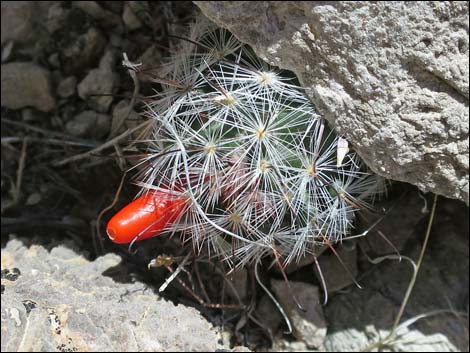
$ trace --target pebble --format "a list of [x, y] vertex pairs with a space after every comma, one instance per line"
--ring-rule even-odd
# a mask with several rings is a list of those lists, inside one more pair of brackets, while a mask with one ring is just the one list
[[[111, 51], [107, 51], [101, 60], [98, 68], [92, 69], [84, 79], [78, 84], [78, 93], [80, 97], [87, 102], [90, 108], [103, 113], [108, 112], [113, 99], [112, 93], [113, 95], [118, 88], [119, 76], [113, 71], [115, 63], [114, 53]], [[101, 96], [92, 96], [96, 94]]]
[[262, 296], [257, 305], [256, 312], [255, 311], [256, 316], [265, 327], [270, 330], [270, 334], [274, 335], [277, 333], [283, 321], [282, 315], [276, 307], [272, 300], [266, 294]]
[[109, 133], [110, 122], [110, 118], [108, 115], [95, 112], [96, 111], [87, 110], [75, 116], [71, 121], [67, 122], [65, 127], [67, 132], [73, 136], [78, 137], [82, 137], [91, 136], [98, 139], [103, 137]]
[[[361, 244], [371, 255], [379, 256], [394, 253], [396, 248], [400, 253], [413, 234], [416, 227], [427, 215], [427, 212], [422, 212], [424, 204], [424, 200], [420, 198], [417, 191], [411, 191], [407, 196], [397, 200], [385, 201], [377, 205], [377, 209], [381, 206], [390, 211], [384, 217], [379, 224], [371, 228], [367, 236], [361, 239]], [[371, 214], [361, 220], [364, 229], [370, 228], [382, 215]]]
[[[354, 242], [349, 249], [346, 245], [340, 245], [336, 248], [337, 256], [332, 252], [326, 253], [319, 257], [318, 260], [322, 273], [328, 293], [330, 294], [342, 289], [353, 284], [358, 272], [357, 263], [357, 251]], [[318, 281], [322, 281], [317, 270], [315, 270], [315, 274], [317, 277]]]
[[33, 29], [36, 6], [33, 1], [13, 1], [5, 2], [1, 1], [1, 43], [2, 47], [8, 41], [13, 41], [17, 43], [28, 43], [34, 40], [34, 39], [37, 34]]
[[137, 30], [138, 29], [142, 26], [142, 22], [140, 20], [136, 15], [133, 10], [127, 2], [124, 7], [123, 16], [122, 14], [122, 19], [126, 27], [129, 31]]
[[106, 38], [99, 28], [90, 27], [86, 32], [75, 37], [72, 36], [69, 41], [66, 42], [60, 52], [60, 58], [63, 65], [63, 70], [66, 75], [73, 74], [82, 74], [87, 67], [93, 67], [97, 63], [105, 48], [106, 44]]
[[77, 87], [77, 81], [76, 77], [72, 76], [70, 76], [61, 80], [58, 85], [57, 90], [57, 95], [61, 97], [62, 98], [67, 98], [72, 96], [76, 93]]
[[[271, 279], [271, 286], [276, 297], [289, 318], [293, 327], [293, 334], [297, 339], [306, 343], [309, 348], [318, 348], [322, 347], [327, 332], [327, 328], [322, 308], [320, 302], [320, 294], [318, 288], [312, 284], [301, 282], [290, 282], [291, 291], [285, 281]], [[305, 311], [299, 309], [293, 297], [293, 293], [301, 304]]]
[[[140, 115], [133, 110], [130, 112], [129, 116], [127, 116], [129, 108], [129, 101], [125, 100], [121, 100], [113, 107], [112, 112], [112, 116], [111, 133], [113, 137], [117, 135], [125, 130], [125, 126], [128, 126], [128, 122], [139, 122], [141, 118], [140, 119]], [[124, 124], [120, 124], [122, 120], [126, 120]], [[117, 132], [116, 130], [119, 128]]]
[[107, 10], [100, 6], [97, 2], [93, 1], [73, 1], [73, 6], [81, 10], [93, 18], [103, 26], [108, 28], [112, 28], [115, 32], [122, 32], [122, 25], [120, 17], [116, 14], [111, 11]]
[[55, 108], [56, 102], [52, 93], [51, 74], [48, 70], [32, 62], [13, 62], [1, 65], [1, 105], [7, 108], [14, 109], [18, 109], [30, 106], [44, 112], [50, 112]]

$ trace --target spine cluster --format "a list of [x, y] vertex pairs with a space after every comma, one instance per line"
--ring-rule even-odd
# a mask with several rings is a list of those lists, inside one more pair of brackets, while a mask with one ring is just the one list
[[191, 239], [196, 250], [222, 257], [233, 266], [241, 266], [267, 255], [276, 255], [286, 264], [314, 251], [317, 246], [336, 243], [350, 235], [356, 211], [368, 207], [374, 196], [383, 191], [383, 183], [376, 175], [369, 173], [357, 154], [348, 150], [346, 141], [337, 135], [317, 113], [292, 74], [274, 69], [256, 57], [251, 49], [226, 31], [202, 22], [195, 24], [175, 55], [169, 60], [165, 73], [154, 77], [163, 89], [151, 97], [146, 114], [154, 123], [145, 138], [146, 156], [141, 162], [142, 169], [138, 177], [144, 192], [158, 190], [188, 200], [185, 209], [172, 224], [168, 225], [166, 231], [180, 233], [186, 239]]

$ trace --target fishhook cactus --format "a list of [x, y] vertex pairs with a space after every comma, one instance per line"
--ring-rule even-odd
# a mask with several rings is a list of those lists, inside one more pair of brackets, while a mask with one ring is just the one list
[[[206, 251], [225, 260], [232, 266], [242, 266], [273, 254], [287, 264], [313, 252], [317, 246], [337, 243], [350, 236], [356, 212], [370, 206], [370, 201], [383, 190], [383, 182], [375, 175], [370, 173], [356, 153], [348, 149], [347, 142], [336, 134], [319, 115], [291, 73], [275, 69], [256, 57], [253, 51], [225, 30], [216, 28], [205, 22], [198, 22], [192, 27], [188, 38], [183, 39], [178, 53], [169, 60], [164, 77], [154, 77], [163, 89], [148, 101], [146, 116], [154, 122], [144, 141], [147, 149], [145, 158], [140, 162], [141, 170], [137, 177], [150, 206], [146, 212], [158, 214], [135, 234], [129, 234], [129, 240], [139, 240], [165, 232], [180, 234], [186, 240], [191, 240], [196, 251]], [[153, 211], [160, 206], [160, 213]]]

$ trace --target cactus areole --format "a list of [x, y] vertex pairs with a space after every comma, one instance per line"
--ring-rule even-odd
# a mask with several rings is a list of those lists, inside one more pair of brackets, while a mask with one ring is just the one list
[[112, 218], [107, 229], [111, 240], [120, 243], [142, 240], [164, 233], [177, 232], [194, 243], [194, 248], [219, 256], [233, 266], [242, 266], [276, 251], [286, 264], [314, 251], [320, 245], [337, 243], [351, 235], [351, 228], [357, 211], [370, 206], [372, 199], [383, 190], [383, 181], [368, 170], [356, 153], [348, 148], [347, 142], [336, 134], [317, 113], [293, 74], [273, 68], [255, 56], [254, 52], [228, 32], [204, 22], [196, 22], [185, 40], [181, 40], [177, 55], [169, 59], [163, 78], [160, 70], [155, 80], [163, 88], [149, 100], [145, 115], [154, 122], [145, 139], [146, 154], [140, 163], [141, 170], [137, 177], [142, 188], [141, 195]]

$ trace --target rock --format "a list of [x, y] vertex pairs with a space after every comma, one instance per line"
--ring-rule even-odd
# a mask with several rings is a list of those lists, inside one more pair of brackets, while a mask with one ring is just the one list
[[252, 352], [248, 347], [242, 346], [236, 346], [234, 347], [229, 351], [234, 352]]
[[81, 113], [74, 117], [72, 121], [69, 121], [66, 125], [66, 131], [73, 136], [78, 137], [85, 137], [90, 135], [94, 138], [99, 139], [103, 137], [109, 133], [110, 123], [110, 118], [107, 114], [102, 114], [89, 110]]
[[[465, 314], [468, 310], [468, 278], [469, 264], [468, 209], [460, 202], [440, 198], [435, 219], [423, 262], [403, 317], [400, 322], [410, 324], [401, 326], [398, 338], [383, 348], [393, 351], [465, 351], [468, 346], [468, 326]], [[364, 351], [370, 345], [375, 343], [389, 334], [409, 284], [411, 276], [411, 264], [403, 258], [401, 262], [389, 260], [373, 266], [361, 280], [362, 289], [353, 287], [346, 293], [338, 293], [331, 297], [325, 309], [325, 316], [329, 325], [324, 347], [330, 351]], [[425, 227], [418, 227], [420, 233], [408, 237], [408, 241], [402, 252], [402, 255], [416, 260], [421, 249]], [[396, 217], [393, 222], [400, 224], [404, 219]], [[435, 315], [441, 309], [451, 309]]]
[[[363, 230], [370, 228], [367, 236], [360, 238], [360, 243], [364, 250], [371, 255], [378, 256], [394, 253], [396, 248], [400, 254], [404, 249], [406, 244], [414, 233], [416, 227], [428, 214], [428, 210], [423, 210], [425, 204], [423, 199], [419, 197], [418, 192], [414, 190], [409, 192], [398, 200], [382, 201], [375, 206], [378, 208], [384, 208], [387, 212], [384, 217], [383, 214], [362, 213], [360, 218]], [[373, 224], [381, 218], [383, 218], [378, 225], [372, 227]]]
[[32, 27], [32, 20], [34, 13], [34, 1], [13, 1], [11, 2], [1, 2], [1, 45], [8, 41], [27, 42], [31, 41], [35, 34]]
[[273, 336], [277, 333], [280, 327], [283, 322], [283, 319], [279, 311], [276, 307], [272, 300], [265, 294], [261, 298], [257, 303], [257, 307], [255, 312], [256, 316], [259, 320], [266, 328], [270, 330], [270, 335]]
[[229, 296], [237, 303], [238, 303], [239, 298], [242, 303], [246, 299], [248, 292], [248, 275], [246, 269], [242, 268], [241, 269], [237, 269], [232, 272], [226, 277], [230, 281], [231, 285], [227, 285], [226, 289]]
[[35, 192], [31, 194], [30, 194], [27, 199], [26, 201], [26, 205], [30, 206], [38, 204], [41, 201], [42, 197], [40, 193], [39, 192]]
[[98, 3], [106, 10], [112, 12], [112, 13], [121, 15], [123, 11], [125, 1], [113, 1], [103, 2], [99, 1]]
[[57, 95], [61, 97], [62, 98], [67, 98], [74, 95], [76, 93], [77, 87], [77, 81], [76, 77], [72, 76], [70, 76], [65, 78], [60, 81], [57, 87]]
[[40, 37], [47, 33], [41, 26], [42, 22], [47, 16], [47, 9], [55, 3], [51, 1], [44, 1], [40, 2], [34, 1], [10, 1], [1, 3], [1, 43], [2, 47], [8, 41], [12, 41], [18, 44], [24, 44], [28, 45], [38, 41]]
[[56, 105], [55, 99], [52, 94], [50, 71], [31, 62], [13, 62], [1, 65], [1, 105], [7, 108], [14, 109], [18, 109], [30, 106], [42, 111], [48, 112], [54, 109]]
[[[449, 302], [456, 311], [464, 311], [468, 305], [468, 293], [469, 283], [468, 279], [469, 265], [468, 208], [454, 201], [453, 207], [446, 210], [442, 205], [450, 200], [441, 200], [441, 204], [437, 210], [429, 242], [420, 272], [415, 285], [407, 310], [408, 315], [418, 315], [441, 308], [448, 308], [447, 304], [443, 303], [443, 297]], [[404, 260], [400, 261], [389, 261], [381, 265], [370, 275], [365, 278], [362, 284], [387, 294], [387, 297], [397, 303], [401, 301], [409, 282], [411, 273], [411, 265]], [[417, 260], [422, 244], [423, 234], [418, 234], [416, 232], [407, 245], [407, 251], [402, 254]], [[439, 332], [443, 334], [448, 327], [441, 327]], [[455, 224], [455, 219], [462, 219], [461, 224]], [[424, 233], [425, 227], [419, 228], [420, 233]], [[443, 317], [435, 318], [442, 321]], [[448, 220], [454, 218], [454, 223]], [[424, 321], [431, 322], [432, 318]]]
[[110, 37], [109, 35], [108, 45], [115, 48], [117, 51], [122, 52], [123, 49], [125, 45], [126, 40], [122, 37], [122, 35], [114, 33], [111, 33]]
[[272, 64], [294, 71], [319, 111], [350, 143], [372, 170], [385, 177], [417, 185], [420, 189], [469, 202], [469, 144], [468, 140], [469, 128], [469, 56], [468, 33], [469, 13], [468, 2], [417, 2], [404, 5], [399, 2], [280, 2], [275, 1], [249, 2], [195, 1], [203, 13], [220, 25], [230, 30], [242, 41], [252, 46], [257, 54]]
[[154, 67], [156, 63], [158, 63], [162, 61], [162, 55], [161, 50], [157, 45], [153, 44], [152, 44], [145, 51], [136, 61], [137, 63], [141, 63], [143, 67], [149, 68]]
[[[394, 318], [398, 311], [398, 306], [392, 301], [385, 298], [380, 293], [367, 289], [355, 289], [351, 292], [334, 297], [326, 308], [325, 313], [329, 323], [329, 332], [325, 340], [325, 347], [327, 351], [337, 352], [346, 351], [363, 351], [388, 335], [393, 324]], [[423, 332], [405, 327], [400, 329], [398, 338], [385, 346], [391, 351], [406, 352], [428, 352], [459, 351], [449, 338], [438, 331]]]
[[[103, 52], [106, 45], [106, 38], [101, 31], [96, 28], [92, 27], [80, 34], [75, 34], [74, 32], [66, 33], [66, 35], [62, 42], [60, 57], [63, 67], [64, 74], [83, 74], [84, 68], [95, 66]], [[69, 18], [73, 16], [73, 12], [69, 17]]]
[[[306, 266], [307, 266], [311, 265], [316, 268], [314, 262], [314, 256], [311, 254], [306, 254], [308, 255], [304, 255], [299, 259], [293, 262], [290, 262], [284, 269], [285, 274], [290, 274]], [[316, 257], [318, 258], [324, 251], [328, 249], [328, 246], [324, 245], [325, 246], [320, 246], [315, 249], [314, 252]], [[278, 266], [277, 265], [274, 269], [274, 270], [280, 273], [281, 272]]]
[[114, 13], [103, 8], [97, 2], [93, 1], [73, 1], [73, 6], [81, 10], [96, 20], [101, 25], [105, 27], [111, 28], [115, 31], [120, 33], [122, 30], [122, 25], [120, 17]]
[[279, 340], [274, 342], [273, 347], [268, 351], [273, 352], [303, 352], [312, 351], [311, 349], [310, 351], [305, 343], [306, 342], [298, 341]]
[[123, 12], [122, 19], [126, 27], [129, 31], [132, 31], [138, 29], [142, 26], [142, 23], [139, 18], [138, 18], [129, 4], [130, 3], [126, 3], [124, 6], [124, 10]]
[[30, 122], [35, 121], [37, 120], [37, 116], [32, 108], [25, 108], [23, 109], [22, 110], [22, 120], [26, 122]]
[[51, 6], [49, 7], [47, 15], [47, 21], [46, 25], [49, 33], [53, 34], [60, 30], [67, 30], [66, 26], [67, 24], [67, 17], [69, 13], [69, 10], [65, 9], [62, 2], [53, 2]]
[[1, 56], [1, 62], [2, 64], [7, 62], [11, 58], [13, 50], [14, 44], [14, 42], [13, 41], [9, 41], [7, 42], [6, 43], [4, 47], [3, 45]]
[[112, 115], [111, 136], [115, 136], [120, 133], [126, 129], [124, 127], [128, 125], [127, 123], [132, 121], [135, 122], [140, 122], [142, 117], [132, 109], [128, 117], [129, 109], [129, 101], [125, 100], [122, 100], [114, 106], [112, 110]]
[[[341, 245], [336, 248], [337, 256], [331, 252], [320, 256], [318, 260], [328, 293], [330, 294], [342, 289], [353, 284], [358, 273], [357, 264], [357, 250], [354, 241], [344, 241]], [[318, 281], [321, 281], [318, 271], [315, 271]]]
[[[320, 304], [320, 297], [318, 288], [310, 284], [301, 282], [289, 282], [293, 291], [289, 291], [288, 287], [285, 281], [271, 280], [271, 286], [273, 291], [290, 320], [293, 327], [293, 335], [299, 340], [303, 341], [311, 348], [321, 348], [326, 335], [327, 330], [322, 308]], [[299, 309], [292, 296], [293, 293], [306, 311], [304, 312]]]
[[[10, 240], [2, 251], [2, 293], [1, 297], [2, 325], [1, 351], [8, 351], [210, 351], [218, 349], [218, 335], [212, 326], [193, 308], [177, 305], [158, 297], [146, 284], [126, 278], [126, 268], [120, 265], [121, 258], [114, 254], [108, 254], [90, 262], [70, 248], [64, 245], [53, 247], [50, 251], [39, 245], [24, 246], [19, 240]], [[123, 273], [118, 282], [109, 276], [118, 272]]]
[[329, 332], [325, 342], [325, 346], [328, 351], [359, 351], [378, 340], [380, 328], [391, 328], [397, 309], [393, 302], [385, 298], [380, 294], [373, 291], [367, 288], [361, 289], [354, 288], [352, 292], [345, 294], [334, 296], [326, 307], [325, 312], [329, 325]]
[[[86, 101], [91, 108], [99, 112], [107, 112], [113, 100], [112, 94], [116, 91], [119, 81], [119, 76], [114, 71], [115, 59], [113, 51], [107, 51], [101, 60], [98, 69], [92, 69], [84, 79], [78, 84], [78, 93], [81, 98]], [[95, 94], [100, 96], [91, 96]]]
[[[145, 51], [145, 52], [134, 61], [143, 65], [139, 68], [141, 68], [141, 72], [144, 73], [147, 71], [151, 72], [155, 71], [157, 75], [162, 74], [164, 75], [166, 73], [159, 73], [160, 68], [158, 68], [159, 63], [162, 63], [162, 53], [161, 48], [154, 44], [151, 44]], [[147, 82], [151, 83], [153, 80], [152, 75], [140, 74], [141, 78], [143, 82]], [[162, 68], [163, 71], [167, 70], [167, 68]], [[132, 61], [134, 58], [128, 58]]]
[[59, 54], [58, 52], [53, 52], [48, 58], [48, 64], [49, 64], [51, 68], [58, 69], [60, 68], [61, 64]]

